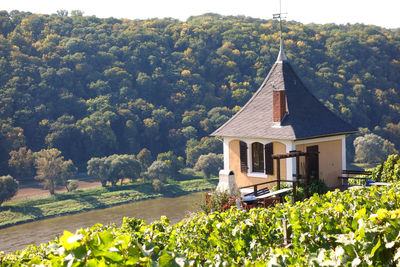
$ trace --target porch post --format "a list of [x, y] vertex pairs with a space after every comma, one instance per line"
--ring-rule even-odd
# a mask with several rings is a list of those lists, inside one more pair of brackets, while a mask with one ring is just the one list
[[344, 134], [341, 139], [342, 145], [342, 170], [346, 170], [347, 169], [346, 164], [347, 166], [346, 155], [346, 137]]
[[223, 147], [224, 163], [224, 170], [228, 171], [230, 170], [229, 157], [229, 144], [231, 140], [225, 137], [224, 136], [223, 143]]
[[[286, 178], [287, 180], [291, 180], [295, 179], [292, 175], [296, 173], [295, 164], [295, 158], [287, 158], [286, 161]], [[288, 153], [293, 150], [295, 150], [295, 147], [294, 142], [285, 142], [286, 148], [286, 153]]]
[[281, 179], [280, 174], [280, 160], [279, 158], [275, 160], [277, 160], [277, 190], [280, 190], [280, 177]]
[[309, 176], [310, 174], [308, 164], [309, 166], [308, 162], [309, 160], [309, 156], [310, 155], [306, 154], [305, 159], [305, 164], [306, 170], [305, 177], [306, 175], [305, 180], [305, 190], [306, 196], [308, 199], [309, 195]]

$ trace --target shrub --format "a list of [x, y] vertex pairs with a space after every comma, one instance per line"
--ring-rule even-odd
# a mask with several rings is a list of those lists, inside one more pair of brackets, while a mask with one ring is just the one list
[[[309, 196], [313, 196], [315, 193], [320, 195], [328, 192], [328, 187], [324, 181], [320, 179], [315, 179], [317, 180], [312, 180], [309, 184]], [[305, 199], [306, 197], [305, 183], [304, 182], [300, 183], [296, 189], [296, 201], [301, 201]], [[290, 186], [292, 185], [283, 183], [280, 187], [282, 189], [292, 187]], [[293, 194], [290, 192], [283, 194], [283, 196], [290, 196]], [[276, 186], [274, 187], [273, 187], [272, 191], [276, 191], [277, 190]]]
[[320, 179], [315, 180], [311, 181], [309, 188], [310, 196], [314, 195], [316, 193], [320, 195], [323, 194], [327, 193], [329, 189], [328, 188], [328, 187], [324, 181]]
[[78, 188], [79, 184], [77, 180], [68, 180], [66, 186], [66, 187], [69, 193], [70, 192], [76, 190]]
[[1, 176], [0, 179], [0, 205], [5, 201], [10, 199], [14, 196], [15, 196], [18, 190], [18, 185], [19, 185], [18, 181], [14, 179], [11, 175], [6, 175], [8, 176]]

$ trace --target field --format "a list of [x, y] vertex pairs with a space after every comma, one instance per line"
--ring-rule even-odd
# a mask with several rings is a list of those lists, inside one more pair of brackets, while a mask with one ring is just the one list
[[99, 186], [90, 188], [86, 188], [71, 192], [64, 192], [58, 193], [52, 196], [44, 195], [39, 197], [24, 199], [20, 199], [4, 203], [0, 208], [0, 229], [12, 225], [50, 217], [109, 207], [116, 205], [153, 198], [178, 196], [192, 192], [214, 189], [218, 180], [216, 178], [207, 180], [203, 179], [198, 179], [182, 181], [176, 181], [170, 184], [161, 192], [156, 192], [151, 183], [127, 183], [121, 186], [109, 187], [104, 188]]

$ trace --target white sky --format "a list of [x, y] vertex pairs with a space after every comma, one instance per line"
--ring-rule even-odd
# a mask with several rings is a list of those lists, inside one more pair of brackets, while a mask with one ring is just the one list
[[[223, 15], [242, 15], [266, 19], [272, 18], [272, 13], [279, 13], [279, 0], [273, 0], [189, 0], [95, 0], [0, 0], [0, 10], [13, 10], [28, 11], [33, 13], [52, 14], [61, 9], [83, 11], [85, 15], [94, 15], [101, 18], [109, 17], [137, 19], [170, 17], [185, 20], [190, 16], [203, 14], [209, 12], [217, 13]], [[357, 23], [372, 24], [388, 28], [400, 28], [400, 0], [282, 0], [282, 12], [288, 12], [287, 19], [307, 23], [334, 23], [338, 24]]]

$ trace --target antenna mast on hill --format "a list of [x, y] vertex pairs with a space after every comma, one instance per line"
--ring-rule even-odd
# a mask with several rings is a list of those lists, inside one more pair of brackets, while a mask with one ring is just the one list
[[282, 18], [284, 18], [286, 17], [282, 15], [286, 15], [288, 13], [282, 13], [281, 4], [281, 0], [279, 0], [279, 13], [275, 14], [273, 14], [273, 19], [279, 19], [280, 27], [280, 51], [277, 60], [277, 62], [282, 62], [287, 60], [286, 56], [284, 52], [283, 42], [282, 31]]

